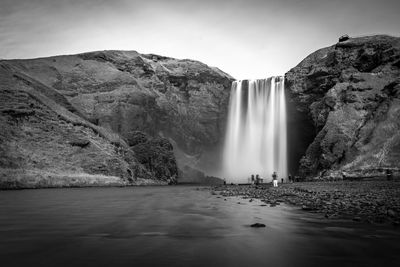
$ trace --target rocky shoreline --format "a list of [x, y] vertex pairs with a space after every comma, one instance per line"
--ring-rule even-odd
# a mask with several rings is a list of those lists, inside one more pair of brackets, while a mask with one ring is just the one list
[[224, 197], [230, 197], [234, 196], [241, 197], [251, 202], [254, 199], [259, 199], [272, 208], [282, 203], [298, 206], [305, 211], [322, 214], [328, 219], [349, 219], [357, 222], [383, 224], [391, 224], [396, 226], [400, 226], [400, 181], [335, 181], [333, 182], [305, 182], [280, 184], [278, 188], [273, 188], [270, 184], [256, 185], [229, 185], [213, 187], [212, 194], [219, 194]]

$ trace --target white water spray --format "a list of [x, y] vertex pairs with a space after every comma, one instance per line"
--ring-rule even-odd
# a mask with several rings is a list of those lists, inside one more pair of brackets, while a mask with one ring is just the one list
[[249, 176], [259, 174], [264, 180], [264, 182], [272, 180], [271, 174], [276, 171], [279, 178], [287, 179], [287, 140], [286, 117], [286, 110], [284, 86], [284, 77], [273, 77], [267, 79], [243, 81], [237, 81], [233, 82], [231, 91], [227, 129], [224, 152], [224, 177], [230, 182], [240, 183], [247, 182]]

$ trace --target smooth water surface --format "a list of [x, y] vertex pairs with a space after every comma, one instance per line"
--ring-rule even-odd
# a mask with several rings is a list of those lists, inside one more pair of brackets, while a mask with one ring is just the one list
[[[400, 235], [398, 230], [379, 227], [364, 226], [356, 223], [332, 223], [316, 216], [285, 205], [275, 207], [261, 206], [261, 202], [242, 199], [235, 197], [224, 199], [205, 190], [194, 187], [179, 186], [173, 187], [88, 188], [74, 189], [55, 189], [8, 191], [0, 191], [0, 261], [2, 267], [14, 266], [230, 266], [393, 266], [400, 261]], [[267, 224], [266, 228], [252, 228], [248, 226], [256, 222]]]

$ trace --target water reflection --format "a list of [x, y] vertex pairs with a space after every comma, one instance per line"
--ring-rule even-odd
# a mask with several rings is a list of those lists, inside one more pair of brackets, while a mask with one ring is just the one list
[[[316, 217], [296, 210], [287, 206], [273, 207], [262, 207], [259, 202], [233, 198], [224, 199], [212, 195], [206, 190], [197, 190], [193, 187], [142, 187], [138, 188], [58, 189], [12, 191], [0, 191], [0, 254], [2, 266], [267, 266], [335, 266], [339, 264], [343, 266], [380, 266], [393, 264], [399, 260], [397, 252], [400, 247], [398, 231], [375, 228], [358, 227], [352, 223], [329, 224]], [[256, 222], [263, 222], [268, 227], [257, 229], [248, 226]]]

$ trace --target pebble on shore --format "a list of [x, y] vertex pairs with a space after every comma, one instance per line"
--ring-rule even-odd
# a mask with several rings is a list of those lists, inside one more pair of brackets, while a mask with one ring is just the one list
[[266, 225], [261, 223], [253, 223], [255, 224], [251, 224], [250, 227], [257, 228], [266, 227]]
[[270, 184], [265, 184], [256, 186], [252, 185], [227, 185], [214, 187], [212, 192], [217, 192], [224, 197], [236, 196], [240, 196], [245, 199], [259, 199], [271, 207], [275, 207], [282, 202], [292, 205], [298, 206], [305, 211], [324, 214], [325, 218], [332, 219], [340, 218], [352, 220], [356, 222], [379, 223], [390, 223], [394, 225], [399, 225], [400, 219], [400, 181], [337, 181], [335, 182], [314, 182], [292, 183], [284, 184], [277, 188], [273, 188]]

